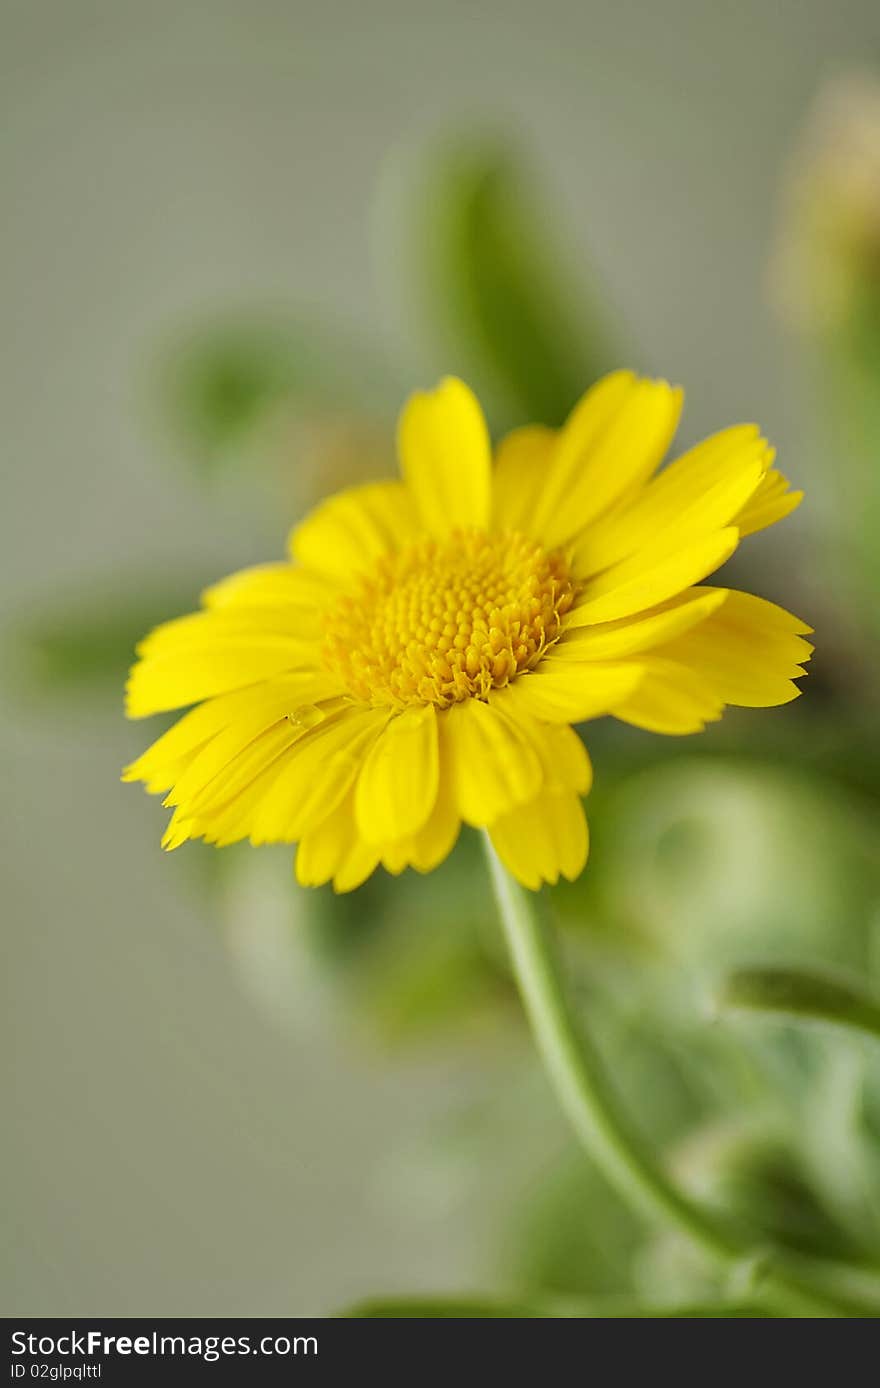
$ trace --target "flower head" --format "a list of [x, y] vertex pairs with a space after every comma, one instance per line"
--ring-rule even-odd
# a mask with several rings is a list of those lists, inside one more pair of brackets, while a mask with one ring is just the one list
[[723, 430], [657, 473], [678, 425], [681, 393], [622, 370], [589, 389], [560, 431], [528, 426], [503, 440], [494, 461], [484, 417], [470, 389], [454, 378], [408, 401], [399, 424], [402, 479], [353, 488], [324, 501], [291, 535], [289, 560], [236, 574], [203, 593], [203, 611], [160, 626], [141, 643], [128, 685], [127, 710], [134, 717], [196, 705], [123, 774], [165, 795], [173, 814], [163, 841], [168, 849], [196, 837], [220, 845], [242, 840], [298, 843], [296, 870], [301, 883], [354, 888], [381, 863], [389, 872], [436, 867], [452, 850], [462, 822], [487, 829], [504, 864], [527, 887], [577, 876], [586, 862], [588, 838], [582, 800], [592, 781], [588, 754], [572, 725], [607, 714], [658, 733], [691, 734], [722, 715], [725, 705], [768, 706], [791, 701], [810, 650], [804, 624], [770, 602], [725, 588], [702, 586], [745, 536], [784, 517], [801, 499], [773, 467], [773, 452], [753, 425]]

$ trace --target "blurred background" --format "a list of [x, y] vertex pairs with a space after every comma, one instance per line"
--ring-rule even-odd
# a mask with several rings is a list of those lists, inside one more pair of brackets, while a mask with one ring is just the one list
[[6, 1162], [2, 1304], [6, 1316], [325, 1315], [367, 1296], [470, 1290], [527, 1297], [703, 1295], [706, 1271], [672, 1240], [649, 1231], [612, 1196], [573, 1144], [530, 1052], [473, 841], [430, 879], [378, 877], [346, 900], [296, 888], [287, 850], [159, 850], [165, 811], [118, 776], [159, 727], [124, 723], [121, 692], [134, 641], [153, 623], [189, 609], [208, 580], [281, 553], [288, 526], [325, 491], [393, 470], [393, 418], [407, 391], [456, 371], [482, 393], [496, 434], [526, 418], [556, 424], [597, 373], [625, 363], [686, 385], [683, 444], [734, 421], [759, 420], [807, 502], [784, 526], [750, 540], [729, 576], [812, 621], [819, 653], [802, 701], [778, 710], [733, 713], [699, 739], [655, 739], [628, 728], [591, 724], [593, 859], [580, 883], [551, 894], [584, 1008], [627, 1106], [688, 1187], [747, 1222], [756, 1238], [873, 1268], [880, 1257], [880, 1091], [860, 1039], [706, 1012], [723, 970], [756, 960], [843, 967], [868, 986], [880, 971], [880, 753], [876, 691], [880, 619], [880, 21], [875, 0], [791, 0], [487, 3], [116, 0], [2, 0], [3, 325], [2, 688], [4, 1043]]

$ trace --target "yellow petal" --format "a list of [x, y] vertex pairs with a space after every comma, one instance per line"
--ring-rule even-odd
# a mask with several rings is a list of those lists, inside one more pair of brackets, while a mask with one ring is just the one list
[[391, 844], [386, 844], [382, 846], [379, 859], [381, 866], [392, 876], [400, 876], [409, 865], [409, 858], [411, 839], [404, 839]]
[[[210, 842], [227, 844], [248, 836], [267, 789], [283, 768], [284, 756], [298, 740], [302, 733], [283, 719], [252, 739], [225, 767], [221, 776], [216, 776], [190, 800], [177, 806], [163, 844], [167, 848], [177, 845], [184, 837], [203, 838]], [[174, 834], [174, 843], [170, 842], [175, 826], [181, 826]]]
[[206, 589], [201, 596], [202, 605], [209, 608], [240, 606], [250, 608], [295, 607], [309, 611], [324, 605], [328, 596], [326, 585], [317, 575], [290, 562], [258, 565], [238, 572]]
[[[179, 820], [183, 837], [200, 838], [218, 847], [231, 845], [249, 837], [256, 816], [265, 798], [268, 788], [284, 766], [283, 754], [287, 745], [281, 739], [281, 729], [272, 728], [255, 744], [250, 745], [231, 768], [224, 786], [228, 794], [225, 799], [215, 785], [212, 789], [217, 795], [209, 804], [207, 797], [199, 800], [197, 810], [193, 811], [190, 805], [176, 807], [168, 831]], [[280, 747], [270, 745], [276, 735], [280, 741]], [[262, 747], [265, 754], [257, 759]]]
[[382, 861], [387, 870], [396, 874], [409, 864], [421, 873], [430, 872], [445, 860], [454, 847], [460, 831], [461, 819], [456, 802], [451, 759], [446, 755], [440, 757], [438, 792], [433, 808], [426, 822], [417, 832], [397, 841], [382, 845]]
[[546, 660], [552, 665], [557, 661], [614, 660], [643, 652], [674, 638], [698, 624], [723, 604], [727, 590], [691, 588], [653, 609], [609, 622], [586, 626], [576, 626], [564, 633], [562, 639], [548, 653]]
[[573, 790], [579, 795], [586, 795], [592, 786], [593, 773], [587, 749], [575, 730], [566, 724], [558, 723], [541, 723], [535, 725], [535, 741], [544, 769], [544, 789], [554, 791]]
[[723, 713], [723, 702], [708, 682], [674, 661], [657, 658], [653, 653], [645, 662], [645, 679], [631, 696], [612, 710], [616, 718], [652, 732], [673, 735], [682, 735], [703, 731], [707, 722], [716, 721]]
[[665, 382], [639, 379], [630, 372], [618, 372], [604, 378], [588, 391], [561, 430], [545, 487], [533, 516], [533, 531], [547, 545], [560, 546], [650, 477], [662, 461], [676, 431], [683, 396]]
[[379, 862], [379, 852], [374, 846], [366, 844], [358, 835], [355, 822], [354, 795], [350, 791], [331, 814], [320, 824], [306, 832], [298, 846], [295, 861], [296, 879], [304, 886], [318, 886], [332, 879], [335, 892], [349, 892], [361, 885], [374, 870]]
[[163, 623], [151, 631], [137, 644], [136, 651], [142, 657], [166, 657], [249, 639], [259, 642], [312, 643], [320, 630], [319, 623], [309, 609], [276, 603], [250, 606], [226, 605], [190, 613]]
[[[712, 593], [723, 592], [725, 596], [726, 619], [731, 623], [746, 623], [761, 631], [792, 636], [807, 636], [813, 632], [813, 628], [798, 617], [780, 606], [760, 597], [732, 589], [718, 589], [703, 587], [693, 591], [701, 593]], [[813, 647], [806, 643], [794, 649], [812, 654]]]
[[295, 871], [298, 882], [305, 887], [322, 885], [333, 878], [356, 843], [357, 838], [354, 816], [354, 796], [350, 791], [329, 815], [304, 832], [297, 848], [295, 859]]
[[441, 739], [441, 757], [448, 757], [451, 765], [455, 800], [460, 816], [470, 825], [485, 826], [514, 805], [534, 797], [541, 785], [542, 767], [538, 752], [523, 727], [495, 707], [475, 699], [469, 699], [442, 712], [438, 720]]
[[[281, 609], [220, 609], [199, 612], [166, 623], [152, 631], [137, 647], [140, 658], [131, 671], [126, 690], [126, 710], [129, 717], [140, 718], [232, 692], [296, 670], [315, 669], [320, 649], [313, 631], [303, 631], [303, 624]], [[342, 687], [337, 679], [323, 678], [328, 690], [339, 691]]]
[[442, 535], [455, 527], [487, 527], [490, 519], [491, 485], [491, 447], [487, 428], [479, 403], [470, 389], [457, 378], [448, 377], [434, 391], [414, 393], [404, 408], [399, 422], [398, 441], [402, 472], [424, 528], [434, 535]]
[[370, 747], [387, 722], [391, 710], [353, 707], [328, 718], [301, 738], [290, 750], [280, 773], [272, 782], [255, 816], [251, 837], [254, 843], [295, 842], [314, 824], [325, 818], [343, 798], [355, 781]]
[[682, 665], [704, 678], [724, 703], [750, 707], [768, 707], [788, 703], [801, 692], [792, 681], [802, 676], [804, 663], [809, 660], [813, 648], [800, 633], [805, 627], [796, 618], [770, 602], [746, 593], [728, 590], [725, 603], [704, 623], [658, 649], [657, 654]]
[[356, 889], [372, 874], [379, 862], [379, 854], [373, 845], [366, 844], [363, 840], [357, 838], [333, 878], [334, 890], [338, 893], [346, 893]]
[[313, 672], [301, 672], [206, 701], [186, 714], [124, 771], [122, 780], [143, 780], [150, 792], [167, 791], [195, 766], [204, 753], [229, 734], [243, 747], [247, 741], [282, 716], [295, 714], [303, 706], [324, 698], [333, 685], [329, 678]]
[[615, 716], [656, 733], [683, 734], [701, 731], [706, 723], [720, 717], [726, 703], [747, 706], [773, 706], [789, 702], [800, 693], [793, 681], [801, 675], [812, 648], [802, 637], [810, 629], [797, 618], [765, 600], [731, 590], [708, 590], [725, 592], [725, 602], [703, 622], [677, 638], [653, 650], [645, 659], [646, 679], [631, 698], [613, 710]]
[[461, 821], [456, 802], [452, 780], [452, 769], [447, 760], [446, 765], [441, 768], [440, 781], [437, 798], [433, 809], [427, 821], [411, 839], [408, 850], [408, 860], [417, 871], [426, 874], [443, 862], [452, 850], [459, 836]]
[[265, 785], [278, 774], [285, 763], [283, 754], [289, 753], [305, 735], [307, 727], [284, 718], [273, 723], [247, 742], [220, 772], [184, 800], [171, 796], [165, 803], [172, 804], [177, 799], [183, 812], [206, 823], [210, 820], [214, 813], [227, 806], [256, 780]]
[[225, 706], [230, 699], [241, 695], [208, 701], [184, 715], [140, 756], [122, 772], [122, 781], [143, 781], [151, 794], [168, 790], [174, 781], [177, 768], [188, 764], [199, 748], [227, 726], [228, 718]]
[[577, 603], [567, 620], [567, 630], [580, 626], [611, 621], [653, 608], [697, 583], [720, 567], [732, 554], [738, 544], [738, 530], [729, 527], [681, 549], [678, 553], [654, 561], [649, 554], [639, 554], [616, 565], [586, 585], [583, 598]]
[[254, 707], [202, 747], [181, 774], [175, 777], [173, 788], [164, 802], [168, 806], [194, 804], [204, 797], [226, 799], [227, 771], [250, 745], [271, 727], [284, 722], [290, 735], [288, 746], [324, 719], [324, 713], [316, 705], [293, 705], [281, 695], [277, 695], [273, 704], [255, 701]]
[[423, 826], [436, 802], [439, 778], [437, 715], [433, 704], [409, 706], [389, 721], [367, 755], [357, 783], [355, 806], [358, 831], [367, 842], [378, 844], [413, 834]]
[[[760, 488], [773, 454], [767, 442], [750, 428], [735, 428], [683, 456], [654, 478], [629, 504], [620, 507], [585, 531], [573, 554], [573, 570], [584, 579], [632, 556], [664, 557], [734, 522], [736, 516]], [[707, 467], [707, 457], [715, 461], [711, 473]]]
[[505, 688], [492, 695], [492, 707], [507, 712], [515, 719], [521, 713], [533, 718], [560, 723], [576, 723], [604, 715], [633, 692], [642, 678], [642, 666], [636, 663], [560, 662], [552, 663], [548, 660], [541, 663], [534, 671], [520, 675]]
[[767, 473], [758, 489], [734, 521], [743, 537], [769, 527], [795, 510], [803, 498], [803, 491], [789, 491], [789, 481], [779, 472], [773, 468]]
[[349, 792], [329, 816], [304, 834], [297, 848], [295, 863], [296, 879], [304, 886], [318, 886], [332, 879], [336, 892], [347, 892], [355, 889], [372, 873], [379, 861], [379, 852], [374, 846], [365, 844], [358, 834], [356, 828], [353, 792]]
[[394, 552], [417, 535], [419, 529], [416, 515], [406, 488], [398, 481], [382, 481], [352, 488], [336, 494], [323, 502], [292, 530], [289, 540], [290, 550], [295, 559], [312, 573], [332, 584], [344, 583], [353, 576], [371, 570], [381, 556]]
[[496, 529], [508, 529], [530, 534], [536, 508], [543, 489], [547, 481], [557, 439], [556, 431], [543, 426], [535, 425], [517, 429], [504, 438], [497, 449], [492, 488], [493, 524]]
[[492, 843], [503, 864], [521, 884], [536, 891], [544, 881], [554, 885], [561, 874], [570, 880], [576, 880], [586, 863], [589, 845], [587, 823], [580, 797], [570, 792], [545, 791], [527, 805], [519, 806], [496, 821], [489, 830]]
[[180, 810], [176, 809], [172, 815], [161, 841], [161, 846], [166, 852], [170, 852], [181, 846], [190, 839], [196, 839], [201, 836], [192, 822], [187, 820]]

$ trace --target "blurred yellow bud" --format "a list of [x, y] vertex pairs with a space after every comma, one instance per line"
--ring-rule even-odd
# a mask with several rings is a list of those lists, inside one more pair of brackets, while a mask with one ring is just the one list
[[787, 322], [811, 333], [825, 333], [848, 322], [862, 294], [880, 284], [880, 78], [868, 73], [843, 75], [829, 82], [819, 94], [793, 158], [784, 191], [778, 238], [772, 264], [772, 294]]

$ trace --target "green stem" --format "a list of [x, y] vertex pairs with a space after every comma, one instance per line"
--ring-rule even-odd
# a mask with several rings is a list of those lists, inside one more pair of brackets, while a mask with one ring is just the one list
[[485, 842], [495, 896], [510, 951], [515, 977], [542, 1061], [562, 1107], [589, 1155], [620, 1194], [649, 1217], [679, 1230], [730, 1274], [754, 1262], [760, 1291], [782, 1314], [796, 1317], [835, 1318], [852, 1313], [835, 1300], [828, 1299], [794, 1274], [769, 1263], [724, 1223], [692, 1201], [672, 1184], [616, 1104], [599, 1056], [576, 1021], [566, 997], [550, 937], [534, 894], [525, 892], [505, 871], [486, 836]]

